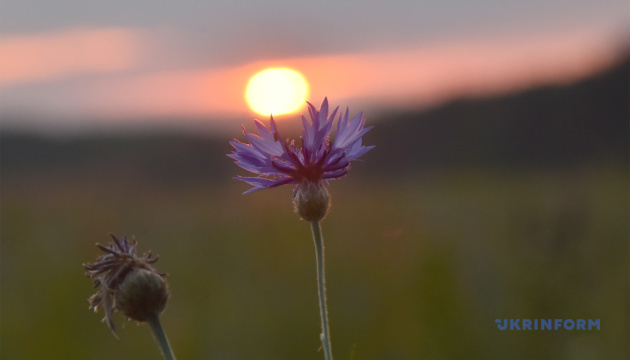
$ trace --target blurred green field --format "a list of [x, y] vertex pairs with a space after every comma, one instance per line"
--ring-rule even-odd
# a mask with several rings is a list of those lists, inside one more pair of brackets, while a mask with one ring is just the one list
[[[326, 248], [328, 296], [333, 350], [336, 360], [457, 359], [628, 359], [628, 178], [625, 166], [601, 166], [551, 170], [462, 170], [438, 171], [386, 180], [354, 174], [330, 184], [334, 207], [323, 225]], [[87, 299], [93, 291], [80, 264], [93, 261], [99, 253], [94, 243], [107, 243], [110, 233], [136, 235], [141, 253], [149, 249], [160, 256], [157, 269], [168, 273], [172, 296], [162, 319], [178, 359], [324, 359], [319, 349], [319, 323], [314, 250], [309, 227], [292, 212], [290, 187], [241, 196], [247, 185], [226, 179], [238, 172], [236, 166], [224, 181], [166, 183], [120, 173], [85, 171], [34, 173], [23, 171], [2, 175], [2, 310], [0, 358], [5, 359], [155, 359], [161, 358], [147, 325], [123, 324], [120, 313], [116, 317], [120, 339], [115, 339], [96, 313], [89, 311]], [[493, 320], [505, 318], [560, 319], [601, 319], [601, 331], [499, 331]]]

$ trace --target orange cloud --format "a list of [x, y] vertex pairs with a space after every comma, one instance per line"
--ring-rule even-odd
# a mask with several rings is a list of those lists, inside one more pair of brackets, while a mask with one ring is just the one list
[[393, 104], [419, 106], [434, 104], [457, 96], [493, 94], [527, 88], [535, 85], [559, 83], [573, 80], [604, 67], [615, 59], [616, 44], [609, 34], [586, 31], [549, 35], [510, 37], [487, 39], [463, 39], [458, 42], [445, 43], [405, 50], [287, 60], [287, 66], [291, 66], [302, 72], [309, 81], [314, 99], [326, 96], [340, 98], [363, 98], [379, 104]]
[[[183, 70], [138, 74], [124, 73], [91, 79], [67, 92], [58, 91], [54, 101], [64, 104], [55, 106], [70, 115], [108, 119], [149, 118], [156, 119], [196, 118], [202, 121], [209, 118], [260, 117], [249, 110], [244, 94], [248, 79], [261, 70], [270, 67], [290, 67], [302, 73], [310, 84], [311, 100], [317, 104], [327, 95], [333, 104], [361, 103], [361, 107], [404, 106], [418, 107], [431, 105], [460, 96], [485, 95], [520, 89], [539, 84], [563, 82], [578, 78], [605, 66], [614, 59], [616, 47], [608, 35], [595, 32], [586, 32], [514, 38], [472, 39], [398, 50], [352, 54], [300, 57], [254, 62], [237, 66]], [[109, 60], [113, 56], [92, 57], [88, 53], [84, 58], [82, 71], [109, 71], [132, 65], [136, 55], [128, 46], [134, 37], [115, 33], [113, 44], [107, 52], [119, 56], [116, 61]], [[51, 73], [56, 75], [78, 71], [71, 58], [62, 57], [65, 61]]]
[[75, 29], [49, 33], [7, 36], [0, 38], [0, 86], [54, 79], [65, 76], [92, 73], [113, 72], [130, 68], [139, 61], [140, 34], [136, 31], [120, 28], [106, 28], [104, 29]]
[[100, 80], [84, 88], [84, 92], [80, 95], [82, 106], [86, 113], [99, 116], [120, 118], [131, 117], [165, 117], [178, 116], [195, 117], [213, 115], [232, 115], [236, 113], [246, 111], [244, 96], [245, 87], [249, 74], [238, 67], [182, 71], [175, 71], [129, 77], [114, 77]]
[[456, 96], [489, 94], [522, 88], [543, 83], [556, 83], [573, 79], [602, 67], [612, 60], [614, 46], [600, 34], [593, 32], [559, 34], [551, 36], [472, 40], [397, 51], [340, 55], [305, 57], [256, 62], [240, 66], [158, 74], [99, 84], [93, 104], [102, 104], [100, 110], [111, 115], [174, 115], [203, 116], [240, 113], [249, 111], [243, 95], [248, 79], [260, 70], [271, 67], [290, 67], [304, 74], [310, 85], [312, 101], [318, 103], [326, 95], [336, 103], [345, 99], [367, 99], [374, 104], [393, 104], [419, 106], [433, 104]]

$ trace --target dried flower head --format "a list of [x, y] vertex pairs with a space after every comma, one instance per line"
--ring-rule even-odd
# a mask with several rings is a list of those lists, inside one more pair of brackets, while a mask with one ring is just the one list
[[97, 312], [102, 307], [105, 314], [104, 320], [115, 336], [115, 328], [112, 317], [114, 311], [119, 310], [129, 318], [139, 321], [147, 321], [150, 316], [160, 314], [164, 309], [169, 296], [167, 284], [163, 278], [166, 274], [158, 272], [152, 265], [157, 261], [158, 257], [153, 258], [150, 251], [144, 253], [141, 258], [137, 256], [137, 241], [133, 238], [129, 241], [125, 235], [120, 242], [115, 236], [111, 235], [113, 240], [108, 247], [99, 244], [95, 245], [107, 254], [98, 257], [95, 263], [82, 265], [88, 271], [85, 275], [92, 279], [95, 288], [99, 288], [97, 292], [89, 298], [90, 308]]
[[258, 177], [235, 177], [255, 186], [244, 193], [275, 187], [286, 184], [297, 184], [296, 195], [299, 189], [308, 183], [319, 184], [325, 180], [342, 178], [348, 171], [351, 163], [370, 150], [374, 146], [362, 146], [362, 136], [372, 127], [364, 128], [365, 122], [362, 112], [350, 120], [348, 108], [343, 115], [339, 115], [334, 142], [329, 139], [338, 107], [328, 116], [328, 102], [325, 98], [319, 111], [309, 102], [310, 123], [302, 116], [304, 130], [302, 134], [302, 148], [297, 148], [294, 141], [282, 141], [272, 115], [270, 119], [270, 130], [260, 120], [255, 122], [260, 136], [243, 131], [250, 144], [243, 143], [237, 140], [230, 142], [235, 151], [227, 155], [235, 160], [236, 164], [246, 170], [259, 175]]

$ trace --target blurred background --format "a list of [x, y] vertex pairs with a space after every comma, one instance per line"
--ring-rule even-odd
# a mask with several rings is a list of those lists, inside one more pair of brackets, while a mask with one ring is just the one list
[[[0, 6], [1, 286], [0, 358], [9, 359], [160, 359], [149, 329], [116, 316], [120, 339], [115, 339], [86, 302], [94, 291], [81, 266], [101, 255], [94, 243], [107, 244], [110, 233], [136, 235], [140, 250], [159, 254], [158, 270], [168, 273], [172, 297], [161, 319], [179, 359], [321, 359], [314, 250], [309, 227], [292, 212], [290, 186], [241, 196], [248, 186], [231, 178], [246, 173], [225, 156], [233, 150], [227, 141], [243, 138], [241, 124], [253, 132], [253, 118], [269, 119], [249, 107], [244, 92], [252, 75], [270, 67], [290, 68], [302, 74], [309, 89], [304, 98], [318, 106], [326, 95], [333, 106], [366, 112], [367, 124], [376, 126], [364, 138], [364, 144], [377, 146], [354, 165], [347, 178], [329, 183], [334, 207], [323, 223], [332, 345], [336, 359], [625, 359], [629, 357], [628, 219], [629, 11], [625, 0], [480, 1], [362, 2], [147, 1], [5, 0]], [[494, 319], [601, 319], [600, 331], [498, 331]], [[277, 118], [282, 136], [297, 136], [305, 106]]]

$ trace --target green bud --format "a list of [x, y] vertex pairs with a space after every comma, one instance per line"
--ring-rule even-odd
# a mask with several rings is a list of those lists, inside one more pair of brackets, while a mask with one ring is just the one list
[[330, 195], [322, 183], [304, 182], [298, 188], [294, 201], [295, 211], [301, 218], [310, 222], [316, 221], [320, 221], [327, 215], [330, 205]]

